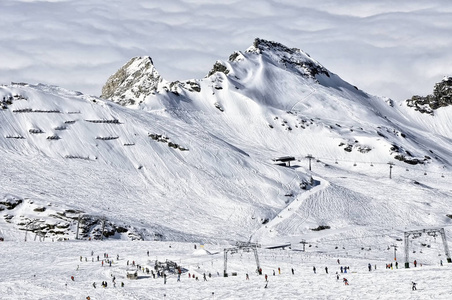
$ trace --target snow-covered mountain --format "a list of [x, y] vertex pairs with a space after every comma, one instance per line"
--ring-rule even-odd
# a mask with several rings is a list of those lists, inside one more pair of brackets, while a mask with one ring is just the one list
[[[10, 239], [24, 238], [20, 230], [30, 230], [55, 237], [75, 238], [78, 218], [82, 220], [80, 236], [100, 238], [103, 219], [106, 224], [104, 235], [117, 238], [204, 241], [252, 240], [270, 244], [302, 239], [324, 239], [338, 235], [362, 239], [380, 233], [388, 243], [400, 239], [400, 231], [406, 228], [450, 225], [452, 210], [450, 183], [452, 148], [452, 110], [450, 106], [437, 108], [435, 115], [421, 114], [402, 103], [368, 94], [343, 80], [302, 51], [273, 42], [257, 39], [249, 49], [233, 53], [227, 61], [217, 61], [204, 79], [168, 82], [159, 75], [150, 57], [135, 57], [107, 80], [100, 98], [45, 85], [12, 84], [0, 87], [3, 108], [0, 112], [0, 183], [1, 234]], [[294, 157], [289, 166], [281, 166], [281, 158]]]

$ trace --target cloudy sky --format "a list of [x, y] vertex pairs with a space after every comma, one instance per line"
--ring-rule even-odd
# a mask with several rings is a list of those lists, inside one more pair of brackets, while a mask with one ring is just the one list
[[21, 82], [52, 84], [94, 95], [100, 95], [102, 86], [108, 77], [132, 57], [146, 55], [151, 56], [158, 71], [166, 80], [180, 80], [204, 77], [216, 60], [226, 60], [233, 51], [247, 49], [256, 37], [277, 41], [290, 47], [301, 48], [331, 71], [369, 93], [403, 100], [414, 94], [431, 94], [434, 83], [440, 81], [444, 75], [452, 75], [452, 0], [400, 0], [396, 1], [382, 0], [321, 0], [107, 0], [0, 0], [0, 83]]

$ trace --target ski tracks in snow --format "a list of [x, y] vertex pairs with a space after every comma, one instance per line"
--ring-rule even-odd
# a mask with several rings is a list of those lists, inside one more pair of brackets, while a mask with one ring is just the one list
[[[259, 233], [259, 236], [262, 236], [272, 231], [274, 227], [290, 218], [295, 214], [301, 217], [297, 212], [306, 199], [317, 193], [322, 190], [326, 189], [330, 184], [329, 182], [321, 178], [317, 177], [312, 177], [316, 180], [320, 182], [320, 184], [303, 193], [294, 200], [277, 214], [274, 219], [273, 219], [259, 229], [251, 235], [250, 240], [252, 240], [255, 235]], [[308, 214], [307, 216], [303, 217], [302, 222], [306, 221], [309, 216]]]

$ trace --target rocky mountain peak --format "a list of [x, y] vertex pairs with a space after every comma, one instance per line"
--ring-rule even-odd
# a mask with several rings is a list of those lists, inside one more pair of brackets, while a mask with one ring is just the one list
[[253, 45], [246, 50], [247, 53], [252, 53], [264, 55], [268, 57], [277, 64], [281, 65], [286, 69], [298, 72], [302, 75], [315, 79], [316, 75], [322, 74], [328, 77], [330, 76], [329, 71], [318, 62], [310, 57], [307, 53], [297, 48], [290, 48], [277, 42], [256, 38], [254, 41]]
[[109, 99], [122, 105], [127, 105], [134, 104], [136, 100], [141, 101], [151, 93], [155, 92], [163, 82], [163, 78], [159, 74], [153, 64], [151, 57], [147, 56], [141, 57], [134, 57], [109, 78], [102, 89], [102, 98]]
[[452, 105], [452, 77], [446, 76], [440, 82], [436, 83], [433, 90], [433, 94], [428, 95], [424, 97], [418, 95], [414, 95], [411, 99], [406, 100], [407, 105], [422, 113], [427, 113], [433, 115], [435, 110], [441, 107]]

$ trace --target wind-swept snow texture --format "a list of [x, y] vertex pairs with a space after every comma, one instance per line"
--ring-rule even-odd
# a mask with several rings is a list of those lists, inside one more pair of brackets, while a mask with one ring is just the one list
[[[23, 240], [25, 230], [56, 239], [75, 238], [79, 222], [79, 238], [95, 238], [214, 242], [256, 241], [265, 244], [298, 242], [302, 239], [325, 242], [341, 237], [350, 237], [352, 244], [394, 243], [406, 229], [449, 226], [452, 220], [451, 187], [451, 107], [439, 108], [434, 116], [422, 114], [390, 100], [369, 95], [344, 81], [301, 50], [257, 38], [253, 45], [244, 52], [236, 52], [226, 61], [218, 61], [205, 78], [186, 82], [168, 82], [161, 79], [148, 57], [137, 58], [120, 71], [130, 83], [112, 85], [110, 91], [113, 100], [125, 105], [52, 86], [19, 84], [0, 87], [2, 106], [0, 113], [0, 211], [0, 231], [6, 240]], [[275, 159], [291, 155], [296, 159], [287, 166], [276, 165]], [[149, 82], [157, 78], [160, 83], [153, 85]]]

